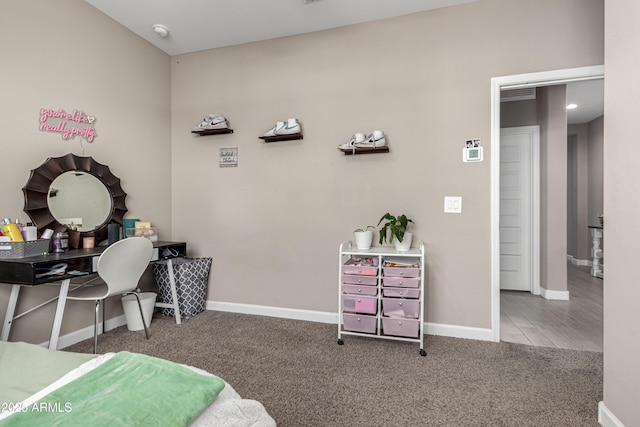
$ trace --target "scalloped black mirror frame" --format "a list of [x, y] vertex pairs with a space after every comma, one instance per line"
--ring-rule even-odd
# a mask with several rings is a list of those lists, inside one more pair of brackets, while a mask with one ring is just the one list
[[[81, 157], [70, 153], [60, 157], [49, 158], [37, 168], [32, 170], [26, 185], [22, 189], [24, 196], [24, 211], [39, 231], [49, 228], [55, 232], [66, 231], [69, 235], [69, 247], [74, 249], [81, 247], [82, 237], [87, 236], [94, 236], [97, 242], [107, 239], [107, 227], [109, 223], [114, 222], [123, 225], [123, 218], [127, 211], [125, 200], [127, 195], [121, 187], [120, 180], [110, 170], [108, 166], [98, 163], [91, 157]], [[57, 221], [50, 211], [47, 200], [51, 183], [59, 176], [69, 171], [77, 171], [89, 173], [103, 183], [111, 196], [111, 210], [104, 222], [93, 230], [80, 232], [69, 229]]]

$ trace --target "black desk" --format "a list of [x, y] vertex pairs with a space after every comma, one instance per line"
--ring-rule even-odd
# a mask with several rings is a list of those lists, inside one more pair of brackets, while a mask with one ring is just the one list
[[[4, 341], [8, 340], [12, 321], [38, 308], [52, 300], [38, 306], [34, 307], [15, 317], [15, 310], [21, 286], [35, 286], [47, 283], [60, 282], [60, 291], [49, 344], [49, 349], [56, 349], [64, 309], [71, 279], [97, 273], [96, 264], [100, 254], [107, 248], [102, 246], [90, 249], [75, 249], [60, 253], [53, 253], [23, 258], [0, 258], [0, 282], [12, 285], [10, 296], [0, 338]], [[176, 313], [176, 323], [180, 324], [180, 317], [175, 289], [175, 282], [171, 258], [186, 256], [186, 242], [153, 242], [154, 250], [151, 262], [168, 260], [168, 268], [174, 303], [170, 304], [157, 303], [156, 306], [174, 308]], [[52, 275], [41, 275], [41, 273], [59, 264], [67, 264], [64, 273]]]

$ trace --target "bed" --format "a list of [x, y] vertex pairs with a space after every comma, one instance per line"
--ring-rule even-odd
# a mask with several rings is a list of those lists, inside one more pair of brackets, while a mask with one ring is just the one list
[[126, 351], [101, 355], [84, 354], [49, 350], [32, 344], [0, 341], [0, 426], [69, 425], [114, 426], [238, 426], [266, 427], [277, 425], [260, 402], [241, 398], [231, 385], [217, 376], [196, 368], [178, 364], [162, 359]]

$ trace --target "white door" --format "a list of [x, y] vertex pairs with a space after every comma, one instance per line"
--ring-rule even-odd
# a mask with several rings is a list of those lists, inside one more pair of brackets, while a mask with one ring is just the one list
[[500, 289], [507, 290], [534, 291], [534, 270], [533, 266], [534, 244], [534, 192], [534, 174], [534, 155], [539, 145], [539, 126], [534, 126], [501, 129], [500, 144]]

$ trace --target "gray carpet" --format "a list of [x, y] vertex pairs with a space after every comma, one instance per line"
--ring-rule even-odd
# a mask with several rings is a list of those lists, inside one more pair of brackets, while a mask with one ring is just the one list
[[[145, 340], [143, 331], [130, 333], [123, 325], [99, 337], [98, 349], [100, 353], [125, 350], [156, 356], [204, 369], [225, 379], [244, 397], [259, 400], [280, 426], [597, 426], [597, 404], [602, 398], [602, 353], [534, 347], [509, 343], [497, 343], [433, 336], [426, 337], [427, 357], [420, 357], [418, 344], [347, 336], [343, 346], [337, 345], [337, 329], [335, 325], [248, 315], [206, 311], [177, 326], [172, 318], [155, 315], [151, 327], [152, 339]], [[69, 351], [92, 352], [92, 339], [64, 349]]]

